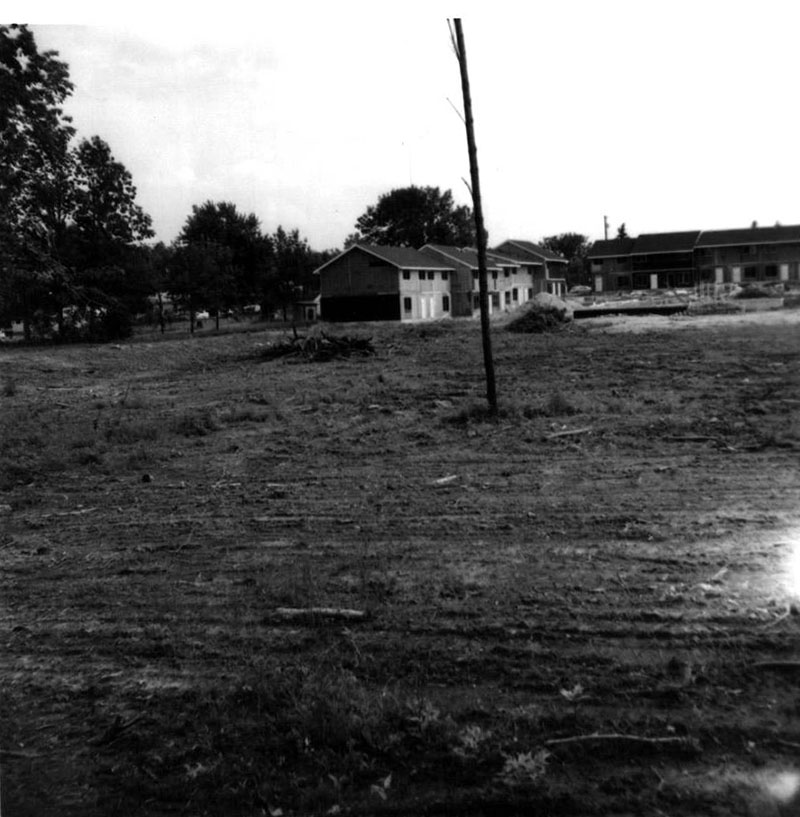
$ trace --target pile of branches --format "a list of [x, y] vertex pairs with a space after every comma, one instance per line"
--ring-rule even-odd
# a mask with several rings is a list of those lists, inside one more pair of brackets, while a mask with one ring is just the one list
[[536, 305], [532, 307], [510, 321], [506, 327], [506, 331], [521, 333], [536, 333], [558, 331], [569, 325], [568, 321], [563, 313], [555, 309]]
[[266, 359], [273, 359], [281, 357], [297, 357], [307, 361], [320, 362], [340, 358], [348, 358], [356, 356], [366, 357], [375, 353], [371, 338], [367, 338], [329, 335], [324, 332], [307, 336], [300, 336], [295, 332], [294, 337], [287, 341], [269, 346], [262, 353], [262, 357]]

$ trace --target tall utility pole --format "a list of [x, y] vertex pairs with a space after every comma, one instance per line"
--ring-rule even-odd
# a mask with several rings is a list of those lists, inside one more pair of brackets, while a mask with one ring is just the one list
[[484, 361], [487, 387], [487, 396], [490, 416], [497, 416], [498, 408], [489, 319], [487, 270], [486, 259], [486, 234], [483, 217], [475, 137], [465, 44], [460, 18], [455, 18], [454, 22], [455, 28], [455, 41], [454, 46], [459, 64], [460, 70], [471, 179], [471, 189], [477, 237], [477, 242], [479, 277], [479, 298]]
[[607, 216], [604, 215], [604, 234], [605, 240], [608, 240], [608, 220]]

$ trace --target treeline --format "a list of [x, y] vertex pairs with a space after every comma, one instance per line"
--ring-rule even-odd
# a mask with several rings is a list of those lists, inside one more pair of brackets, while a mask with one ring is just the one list
[[132, 176], [99, 136], [76, 141], [76, 130], [61, 108], [73, 90], [67, 66], [54, 51], [39, 52], [33, 33], [24, 25], [0, 26], [0, 327], [21, 320], [26, 339], [44, 338], [105, 340], [129, 336], [136, 318], [156, 311], [163, 320], [163, 293], [168, 292], [175, 306], [192, 315], [199, 310], [239, 312], [245, 305], [257, 304], [265, 316], [287, 308], [295, 299], [312, 296], [315, 284], [311, 272], [332, 254], [314, 252], [296, 230], [263, 234], [255, 215], [239, 213], [232, 202], [209, 202], [193, 207], [177, 240], [170, 245], [145, 243], [154, 236], [150, 217], [138, 206]]
[[219, 319], [220, 314], [240, 312], [246, 306], [257, 306], [263, 317], [278, 314], [288, 318], [287, 309], [297, 300], [312, 297], [319, 288], [312, 271], [332, 257], [335, 251], [313, 251], [297, 230], [285, 231], [281, 226], [271, 235], [263, 235], [256, 215], [239, 213], [233, 203], [209, 201], [200, 206], [194, 206], [176, 242], [171, 246], [158, 245], [151, 250], [152, 273], [159, 298], [154, 306], [163, 322], [163, 305], [159, 295], [165, 291], [170, 293], [174, 305], [189, 314], [193, 328], [195, 314], [200, 310], [207, 310]]

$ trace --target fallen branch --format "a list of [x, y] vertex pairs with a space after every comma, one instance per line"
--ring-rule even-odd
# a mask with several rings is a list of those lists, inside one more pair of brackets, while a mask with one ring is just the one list
[[668, 436], [663, 439], [678, 442], [721, 442], [718, 438], [712, 436], [696, 435], [687, 435], [683, 436]]
[[143, 719], [144, 715], [139, 714], [127, 721], [123, 721], [121, 717], [117, 716], [114, 721], [104, 734], [98, 738], [88, 741], [92, 746], [103, 746], [112, 743], [130, 728]]
[[667, 436], [663, 438], [668, 441], [693, 443], [712, 442], [728, 451], [735, 452], [739, 450], [717, 437], [701, 435], [686, 435], [684, 436]]
[[367, 615], [366, 611], [353, 609], [343, 608], [310, 607], [308, 608], [284, 608], [275, 609], [275, 615], [284, 620], [325, 619], [353, 621], [358, 621], [366, 619]]
[[778, 616], [774, 619], [762, 625], [761, 624], [761, 629], [767, 629], [772, 627], [789, 618], [792, 613], [791, 609], [791, 605], [787, 605], [786, 610], [782, 614]]
[[0, 759], [35, 759], [43, 757], [41, 753], [0, 749]]
[[71, 511], [57, 512], [45, 514], [42, 514], [42, 518], [76, 516], [88, 514], [97, 510], [96, 506], [91, 508], [79, 509]]
[[564, 738], [552, 739], [545, 742], [546, 747], [552, 749], [574, 746], [613, 745], [635, 749], [648, 749], [657, 751], [666, 750], [677, 750], [681, 752], [700, 753], [699, 743], [694, 739], [686, 737], [671, 737], [653, 738], [621, 734], [611, 733], [605, 734], [581, 735]]
[[545, 440], [549, 440], [567, 436], [572, 436], [587, 433], [591, 431], [591, 427], [586, 427], [584, 428], [567, 430], [546, 434], [544, 438]]
[[761, 662], [757, 662], [752, 665], [753, 669], [764, 670], [771, 670], [791, 672], [800, 672], [800, 661], [763, 661]]

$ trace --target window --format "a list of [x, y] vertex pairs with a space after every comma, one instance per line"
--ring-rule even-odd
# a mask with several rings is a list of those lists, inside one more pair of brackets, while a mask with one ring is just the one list
[[505, 304], [510, 306], [511, 302], [511, 292], [506, 290], [505, 295]]
[[493, 280], [497, 280], [498, 278], [498, 273], [495, 269], [493, 272], [492, 270], [492, 278]]
[[427, 276], [428, 280], [434, 280], [435, 278], [435, 272], [433, 271], [428, 271]]
[[442, 308], [443, 312], [450, 312], [450, 299], [448, 295], [442, 295]]
[[528, 300], [531, 300], [533, 297], [533, 289], [534, 288], [530, 287], [528, 289]]
[[765, 277], [773, 277], [771, 278], [777, 277], [778, 273], [778, 268], [777, 264], [767, 264], [764, 268], [764, 273]]
[[419, 271], [418, 276], [420, 281], [425, 280], [425, 272], [423, 271]]
[[500, 309], [500, 292], [491, 292], [491, 304], [494, 309]]
[[513, 288], [512, 293], [512, 298], [514, 302], [518, 302], [519, 300], [519, 291], [517, 288]]
[[449, 275], [448, 271], [442, 271], [442, 279], [443, 281], [447, 281], [449, 279]]
[[403, 279], [406, 280], [410, 280], [411, 274], [409, 270], [403, 270]]
[[412, 314], [412, 299], [409, 297], [404, 297], [403, 302], [403, 308], [404, 314]]
[[757, 266], [745, 266], [744, 269], [744, 280], [753, 280], [757, 279]]

